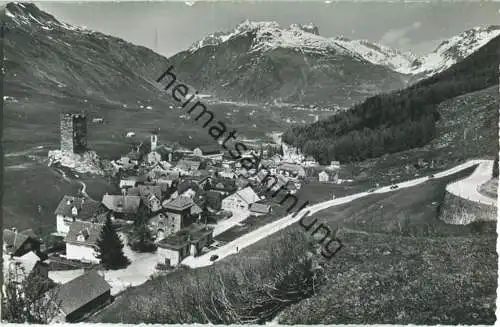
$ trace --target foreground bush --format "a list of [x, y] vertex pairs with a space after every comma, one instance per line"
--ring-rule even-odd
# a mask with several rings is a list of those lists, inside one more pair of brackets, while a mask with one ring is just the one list
[[130, 290], [122, 296], [120, 300], [95, 319], [102, 322], [153, 323], [201, 323], [224, 324], [262, 323], [271, 319], [285, 307], [315, 294], [319, 286], [325, 282], [321, 266], [315, 258], [313, 245], [302, 232], [295, 231], [283, 234], [279, 241], [267, 247], [265, 251], [256, 253], [244, 248], [236, 257], [229, 258], [209, 267], [194, 270], [188, 269], [178, 271], [172, 274], [154, 279], [143, 285]]

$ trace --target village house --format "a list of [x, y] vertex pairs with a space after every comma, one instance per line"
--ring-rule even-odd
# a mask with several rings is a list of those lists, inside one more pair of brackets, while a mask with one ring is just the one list
[[203, 147], [199, 147], [194, 149], [193, 151], [193, 155], [207, 159], [222, 161], [223, 157], [223, 154], [220, 149], [220, 146], [205, 146]]
[[223, 196], [220, 192], [212, 191], [208, 191], [205, 193], [207, 204], [207, 208], [211, 209], [215, 211], [219, 211], [221, 209], [222, 205], [222, 200]]
[[214, 191], [221, 193], [224, 196], [234, 193], [237, 189], [236, 181], [233, 179], [223, 178], [217, 177], [219, 178], [211, 178], [208, 182], [208, 189]]
[[312, 156], [307, 156], [302, 163], [304, 166], [309, 167], [315, 166], [319, 164], [318, 163]]
[[250, 205], [260, 200], [259, 196], [256, 194], [250, 186], [240, 190], [235, 193], [230, 195], [222, 200], [222, 209], [234, 212], [235, 211], [243, 211], [248, 210]]
[[138, 182], [138, 177], [136, 176], [129, 176], [131, 177], [127, 177], [120, 180], [119, 184], [119, 188], [121, 189], [132, 188], [136, 186]]
[[66, 235], [68, 233], [70, 224], [75, 221], [88, 221], [94, 219], [98, 219], [99, 214], [102, 212], [100, 203], [88, 198], [65, 195], [58, 205], [55, 211], [57, 232], [62, 235]]
[[59, 313], [52, 323], [59, 322], [76, 322], [93, 312], [103, 307], [112, 300], [111, 293], [111, 287], [102, 276], [100, 276], [95, 270], [91, 270], [86, 273], [61, 285], [57, 286], [55, 290], [47, 292], [46, 296], [53, 294], [52, 304], [58, 307]]
[[328, 182], [330, 177], [328, 173], [325, 171], [321, 171], [318, 175], [319, 182]]
[[78, 260], [84, 262], [99, 263], [100, 259], [97, 258], [98, 252], [97, 241], [104, 225], [99, 223], [76, 221], [71, 224], [65, 239], [66, 245], [66, 258], [69, 259]]
[[338, 161], [331, 161], [329, 168], [332, 169], [340, 169], [340, 162]]
[[237, 177], [235, 173], [230, 169], [226, 168], [226, 169], [221, 170], [217, 172], [217, 175], [221, 177], [231, 179], [235, 179]]
[[157, 252], [161, 262], [173, 267], [178, 266], [180, 262], [189, 256], [198, 256], [202, 251], [202, 249], [213, 242], [213, 228], [197, 224], [193, 224], [188, 227], [164, 239], [157, 243], [158, 247]]
[[139, 194], [143, 202], [152, 212], [156, 212], [162, 209], [161, 201], [162, 199], [162, 190], [161, 186], [157, 185], [138, 185]]
[[162, 231], [165, 235], [169, 235], [177, 232], [186, 226], [192, 223], [191, 212], [191, 208], [193, 207], [194, 203], [192, 199], [185, 197], [178, 197], [172, 200], [167, 200], [163, 202], [164, 213], [166, 219], [157, 226], [163, 225], [157, 229], [162, 229]]
[[41, 242], [31, 230], [26, 230], [19, 233], [15, 227], [11, 229], [3, 229], [3, 253], [11, 256], [12, 257], [21, 257], [31, 251], [35, 253], [39, 253], [41, 244]]
[[201, 162], [199, 161], [195, 161], [186, 159], [182, 159], [178, 161], [176, 166], [174, 167], [178, 170], [186, 172], [190, 172], [197, 171], [199, 168], [201, 164]]
[[138, 209], [141, 202], [141, 197], [137, 195], [126, 195], [125, 193], [121, 195], [111, 195], [107, 194], [103, 194], [102, 203], [107, 209], [111, 211], [112, 219], [121, 219], [131, 221], [135, 220]]
[[289, 163], [283, 163], [278, 166], [277, 171], [278, 173], [287, 177], [302, 178], [306, 175], [305, 171], [303, 167], [297, 164]]

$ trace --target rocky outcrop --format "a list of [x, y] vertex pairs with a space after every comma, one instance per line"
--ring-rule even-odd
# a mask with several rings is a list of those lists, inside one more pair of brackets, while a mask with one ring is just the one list
[[48, 152], [49, 166], [56, 164], [69, 168], [76, 172], [81, 173], [87, 173], [100, 175], [104, 175], [104, 172], [102, 168], [101, 162], [98, 156], [95, 151], [88, 151], [81, 154], [70, 153], [59, 150], [53, 150]]

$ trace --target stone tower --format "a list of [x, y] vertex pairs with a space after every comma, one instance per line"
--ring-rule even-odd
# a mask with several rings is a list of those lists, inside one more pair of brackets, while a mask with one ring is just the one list
[[83, 114], [63, 113], [60, 118], [61, 142], [61, 151], [68, 153], [84, 153], [87, 149], [87, 120], [85, 115]]

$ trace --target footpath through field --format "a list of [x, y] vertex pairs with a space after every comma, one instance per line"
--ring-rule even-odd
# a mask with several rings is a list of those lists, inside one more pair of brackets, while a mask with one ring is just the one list
[[[242, 236], [230, 242], [216, 250], [197, 257], [188, 257], [181, 263], [192, 268], [197, 268], [211, 265], [213, 262], [209, 260], [212, 255], [217, 255], [219, 259], [237, 253], [237, 249], [242, 249], [263, 239], [299, 221], [305, 215], [310, 216], [317, 212], [337, 205], [344, 204], [371, 194], [392, 192], [402, 188], [412, 187], [428, 181], [429, 177], [424, 177], [397, 184], [399, 188], [393, 190], [388, 186], [382, 187], [371, 193], [367, 192], [363, 192], [319, 203], [305, 208], [298, 213], [294, 217], [290, 214], [279, 220], [270, 223], [260, 228]], [[479, 165], [473, 175], [479, 170], [482, 177], [489, 166], [491, 176], [492, 160], [471, 160], [467, 162], [454, 167], [448, 170], [435, 174], [434, 178], [440, 178], [454, 174], [460, 171], [475, 165]], [[474, 177], [472, 181], [481, 182], [481, 178]], [[473, 188], [477, 193], [477, 186]]]

